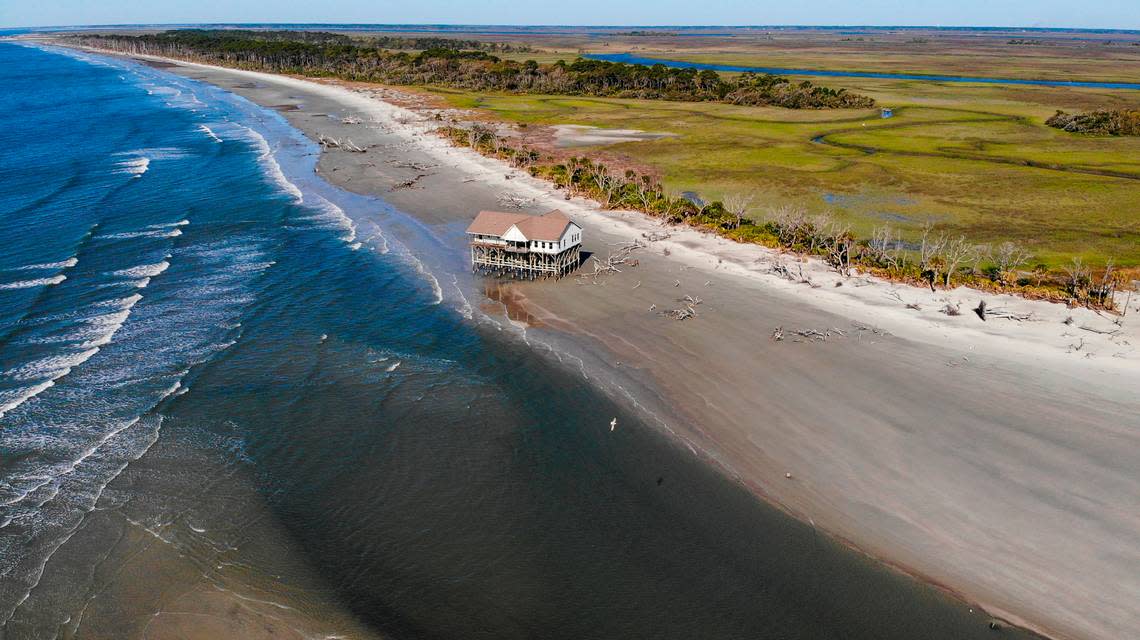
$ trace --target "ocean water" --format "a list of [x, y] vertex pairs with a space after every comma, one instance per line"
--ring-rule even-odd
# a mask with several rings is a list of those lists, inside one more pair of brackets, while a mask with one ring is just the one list
[[762, 503], [594, 387], [594, 378], [537, 352], [468, 301], [478, 285], [426, 231], [413, 243], [396, 242], [385, 225], [416, 228], [415, 222], [382, 202], [340, 192], [312, 175], [317, 149], [273, 113], [211, 87], [138, 64], [51, 48], [0, 43], [0, 420], [0, 638], [256, 637], [248, 619], [266, 636], [442, 638], [989, 638], [985, 616], [883, 568]]

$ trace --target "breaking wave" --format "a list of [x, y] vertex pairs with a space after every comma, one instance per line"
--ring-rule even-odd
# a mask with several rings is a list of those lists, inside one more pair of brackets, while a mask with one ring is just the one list
[[211, 139], [217, 143], [222, 143], [223, 141], [210, 127], [204, 124], [198, 124], [197, 130], [204, 133]]
[[36, 270], [63, 269], [73, 267], [78, 263], [77, 257], [73, 257], [63, 261], [27, 265], [16, 269], [17, 270]]
[[135, 278], [152, 278], [162, 273], [168, 269], [170, 265], [169, 261], [165, 260], [152, 264], [146, 264], [110, 272], [110, 275], [118, 277]]
[[48, 380], [35, 385], [8, 390], [0, 391], [0, 419], [7, 413], [54, 385], [54, 380]]
[[259, 161], [269, 177], [283, 192], [291, 196], [297, 204], [304, 203], [304, 198], [302, 191], [285, 176], [280, 166], [274, 157], [272, 150], [266, 138], [252, 128], [243, 127], [246, 138], [255, 146], [259, 154]]
[[122, 174], [129, 174], [135, 177], [139, 177], [147, 172], [149, 168], [150, 159], [145, 157], [140, 157], [118, 162], [115, 166], [117, 167], [115, 173]]
[[0, 290], [26, 289], [43, 286], [56, 285], [66, 280], [67, 276], [61, 274], [52, 277], [6, 283], [0, 284]]
[[107, 234], [98, 237], [98, 239], [109, 239], [116, 240], [140, 238], [174, 238], [182, 235], [182, 231], [177, 228], [171, 229], [163, 226], [162, 228], [141, 230], [137, 231]]

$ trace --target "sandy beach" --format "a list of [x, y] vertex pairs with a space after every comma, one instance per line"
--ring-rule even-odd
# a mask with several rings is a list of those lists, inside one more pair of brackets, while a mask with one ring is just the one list
[[[761, 496], [883, 562], [947, 589], [1001, 618], [1057, 638], [1088, 640], [1130, 637], [1140, 625], [1140, 381], [1140, 295], [1121, 324], [1113, 315], [967, 290], [931, 291], [858, 277], [842, 278], [820, 263], [734, 243], [686, 228], [667, 228], [639, 213], [603, 211], [590, 201], [568, 200], [545, 184], [468, 150], [454, 148], [431, 132], [440, 123], [385, 100], [392, 93], [243, 71], [164, 62], [167, 70], [214, 84], [275, 110], [314, 140], [323, 135], [352, 140], [368, 153], [326, 150], [317, 169], [328, 181], [354, 192], [377, 196], [415, 217], [463, 257], [463, 228], [479, 209], [497, 209], [503, 192], [530, 199], [529, 212], [561, 208], [585, 228], [585, 249], [603, 257], [616, 245], [642, 239], [637, 266], [593, 283], [570, 278], [558, 282], [506, 283], [494, 296], [511, 302], [472, 301], [493, 316], [527, 320], [523, 334], [557, 346], [555, 355], [651, 418], [696, 454], [708, 459]], [[697, 317], [682, 323], [660, 315], [685, 295], [701, 298]], [[1028, 319], [980, 318], [970, 311], [984, 298], [988, 305]], [[961, 307], [958, 317], [939, 312], [948, 303]], [[645, 240], [652, 233], [669, 233], [665, 240]]]

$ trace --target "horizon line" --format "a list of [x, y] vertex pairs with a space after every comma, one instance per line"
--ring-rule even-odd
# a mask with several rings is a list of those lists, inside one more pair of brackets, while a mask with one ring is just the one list
[[586, 28], [607, 29], [630, 28], [661, 29], [782, 29], [786, 28], [805, 29], [876, 29], [985, 30], [1056, 31], [1103, 33], [1129, 33], [1140, 34], [1140, 28], [988, 25], [975, 24], [945, 25], [913, 24], [760, 24], [611, 24], [472, 23], [418, 22], [397, 23], [371, 22], [290, 22], [206, 21], [202, 22], [139, 22], [88, 24], [72, 24], [21, 26], [0, 26], [4, 30], [93, 29], [134, 27], [255, 26], [331, 26], [406, 27], [446, 27], [450, 28], [469, 27], [481, 28], [496, 27], [523, 28]]

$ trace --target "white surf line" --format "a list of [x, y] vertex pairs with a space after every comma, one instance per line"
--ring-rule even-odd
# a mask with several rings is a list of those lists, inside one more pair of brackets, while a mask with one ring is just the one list
[[74, 267], [78, 262], [78, 258], [74, 256], [62, 261], [27, 265], [25, 266], [16, 268], [17, 271], [34, 270], [63, 269]]
[[236, 125], [244, 130], [247, 141], [252, 142], [259, 154], [259, 160], [271, 181], [278, 185], [283, 192], [291, 196], [297, 205], [304, 203], [304, 195], [300, 188], [288, 180], [275, 157], [273, 151], [265, 138], [253, 128], [242, 125]]
[[66, 275], [60, 274], [55, 276], [0, 284], [0, 290], [15, 290], [55, 285], [61, 283], [67, 279]]
[[181, 236], [183, 232], [178, 228], [172, 228], [167, 227], [115, 233], [98, 236], [95, 238], [103, 240], [110, 239], [117, 240], [121, 239], [150, 238], [172, 238]]
[[55, 384], [54, 380], [47, 380], [39, 384], [28, 387], [19, 388], [15, 390], [0, 392], [0, 419], [7, 413], [51, 387]]
[[165, 259], [157, 263], [138, 265], [134, 267], [108, 272], [108, 275], [119, 277], [135, 279], [138, 278], [152, 278], [166, 271], [170, 265], [169, 259], [171, 256], [167, 255]]
[[223, 143], [223, 141], [210, 127], [205, 124], [198, 124], [197, 130], [204, 133], [216, 143]]
[[129, 174], [136, 178], [140, 177], [149, 170], [150, 159], [145, 157], [141, 157], [122, 161], [116, 163], [115, 173], [122, 174]]
[[143, 296], [137, 294], [124, 299], [126, 306], [114, 312], [86, 318], [80, 322], [90, 325], [94, 339], [79, 346], [86, 350], [69, 356], [57, 356], [27, 363], [2, 374], [20, 381], [36, 379], [30, 376], [37, 364], [42, 375], [48, 379], [34, 385], [11, 392], [0, 392], [0, 418], [53, 386], [57, 380], [67, 375], [76, 367], [84, 363], [96, 354], [102, 346], [108, 344], [130, 316], [131, 310]]
[[[78, 466], [101, 448], [106, 443], [122, 432], [138, 423], [141, 418], [134, 418], [109, 431], [91, 445], [80, 452], [79, 456], [66, 463], [50, 466], [44, 469], [48, 475], [34, 477], [42, 481], [37, 484], [32, 484], [20, 491], [19, 496], [0, 502], [0, 506], [14, 506], [18, 504], [41, 488], [74, 472]], [[50, 499], [39, 502], [38, 507], [43, 507]]]
[[341, 230], [346, 233], [341, 239], [352, 247], [359, 248], [360, 243], [356, 243], [357, 235], [357, 224], [345, 214], [344, 210], [339, 206], [318, 194], [309, 193], [316, 201], [305, 202], [305, 206], [316, 211], [315, 215], [297, 218], [299, 220], [322, 222], [328, 223], [328, 228]]
[[[157, 440], [162, 424], [162, 416], [157, 416], [155, 428], [151, 434], [150, 441], [137, 452], [122, 463], [98, 489], [86, 507], [82, 509], [83, 513], [77, 518], [74, 526], [61, 538], [57, 539], [46, 555], [33, 572], [35, 578], [24, 594], [0, 622], [0, 628], [4, 627], [14, 616], [17, 610], [24, 604], [39, 585], [47, 564], [59, 549], [70, 540], [81, 527], [87, 514], [94, 510], [107, 486], [125, 470], [130, 463], [138, 459], [148, 451]], [[132, 424], [137, 423], [141, 418], [135, 420]], [[123, 429], [117, 433], [123, 433]]]

